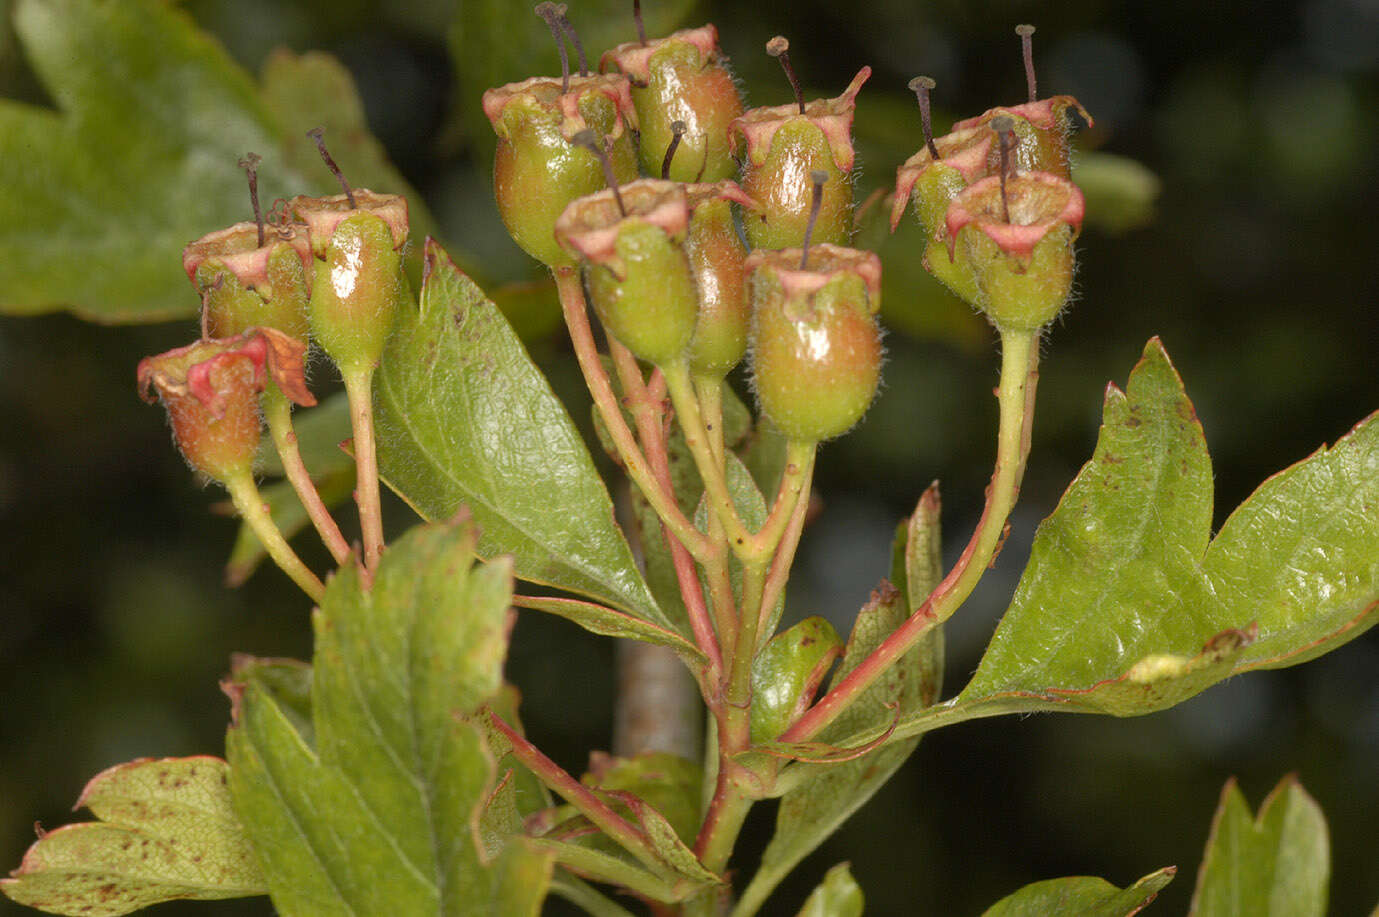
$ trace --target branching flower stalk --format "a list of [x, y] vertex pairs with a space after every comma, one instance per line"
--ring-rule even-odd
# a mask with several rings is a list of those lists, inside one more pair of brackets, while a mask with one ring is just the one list
[[559, 268], [553, 271], [566, 324], [587, 388], [628, 475], [641, 490], [657, 515], [698, 563], [705, 563], [712, 550], [706, 538], [683, 513], [672, 497], [660, 487], [645, 455], [637, 444], [622, 415], [618, 400], [600, 360], [594, 342], [579, 274], [574, 268]]

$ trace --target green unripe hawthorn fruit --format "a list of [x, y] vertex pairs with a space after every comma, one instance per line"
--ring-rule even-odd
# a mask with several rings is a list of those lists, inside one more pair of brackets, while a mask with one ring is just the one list
[[813, 193], [809, 175], [818, 170], [827, 174], [819, 215], [812, 237], [815, 241], [844, 245], [851, 237], [853, 225], [853, 194], [850, 174], [856, 162], [851, 133], [856, 96], [872, 71], [864, 66], [840, 97], [809, 102], [801, 113], [799, 104], [751, 109], [733, 122], [730, 138], [735, 150], [741, 143], [745, 148], [742, 189], [759, 204], [759, 210], [743, 219], [747, 237], [753, 248], [776, 249], [802, 246], [809, 220]]
[[555, 221], [572, 201], [606, 187], [600, 160], [589, 150], [571, 141], [580, 131], [591, 130], [602, 139], [615, 175], [620, 182], [631, 181], [638, 172], [630, 131], [638, 126], [627, 77], [620, 75], [569, 76], [567, 89], [562, 80], [539, 77], [485, 91], [482, 105], [498, 136], [494, 167], [494, 190], [499, 212], [511, 236], [528, 254], [552, 268], [573, 266], [574, 258], [553, 239]]
[[698, 290], [698, 315], [688, 354], [692, 373], [697, 376], [722, 378], [741, 361], [746, 351], [751, 312], [746, 289], [745, 260], [747, 253], [738, 235], [730, 208], [733, 201], [747, 208], [755, 208], [755, 203], [734, 182], [688, 185], [686, 192], [691, 214], [685, 248]]
[[1067, 302], [1074, 274], [1074, 245], [1086, 210], [1082, 192], [1070, 182], [1051, 173], [1026, 172], [1004, 180], [999, 176], [988, 176], [961, 192], [949, 207], [946, 219], [953, 254], [960, 252], [970, 269], [980, 294], [977, 304], [994, 324], [1002, 330], [1025, 331], [1035, 330], [1052, 320]]
[[693, 334], [698, 312], [698, 296], [684, 245], [690, 214], [683, 184], [645, 178], [577, 200], [567, 208], [555, 225], [555, 237], [583, 266], [592, 305], [608, 332], [641, 359], [658, 365], [681, 357]]
[[203, 329], [208, 337], [229, 338], [254, 327], [270, 327], [303, 341], [309, 336], [308, 307], [312, 261], [306, 225], [297, 222], [260, 228], [256, 223], [242, 222], [199, 238], [184, 249], [183, 266], [203, 301]]
[[684, 182], [717, 182], [733, 177], [738, 169], [728, 145], [729, 124], [743, 112], [743, 103], [718, 44], [718, 32], [712, 24], [697, 28], [678, 31], [663, 39], [622, 44], [604, 54], [599, 65], [604, 72], [614, 68], [631, 79], [631, 97], [640, 127], [640, 157], [643, 170], [652, 175], [661, 175], [664, 155], [673, 138], [672, 124], [678, 121], [686, 126], [667, 178]]
[[908, 202], [913, 199], [915, 213], [925, 230], [927, 240], [923, 263], [929, 272], [969, 303], [975, 303], [980, 295], [967, 264], [950, 257], [946, 218], [947, 209], [955, 196], [970, 184], [990, 173], [995, 147], [995, 133], [988, 128], [972, 128], [933, 139], [939, 158], [935, 159], [927, 146], [923, 147], [897, 170], [896, 188], [892, 204], [891, 231], [898, 226]]
[[752, 382], [762, 413], [788, 438], [805, 442], [826, 440], [847, 432], [863, 415], [873, 400], [879, 383], [882, 358], [881, 334], [875, 317], [880, 305], [881, 266], [875, 253], [823, 244], [810, 248], [807, 267], [801, 268], [801, 250], [755, 251], [746, 259], [754, 314], [751, 331]]
[[401, 253], [409, 234], [406, 200], [400, 196], [380, 194], [360, 188], [344, 194], [321, 198], [295, 197], [288, 206], [306, 224], [314, 258], [313, 281], [309, 312], [312, 335], [343, 373], [367, 371], [378, 363], [399, 306], [409, 298], [409, 286], [403, 270]]

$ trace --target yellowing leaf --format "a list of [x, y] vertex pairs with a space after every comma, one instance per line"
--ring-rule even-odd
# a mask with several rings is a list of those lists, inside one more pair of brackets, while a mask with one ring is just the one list
[[211, 757], [143, 759], [113, 767], [91, 779], [78, 802], [102, 820], [65, 826], [42, 836], [29, 850], [11, 878], [0, 879], [0, 889], [14, 901], [52, 913], [101, 917], [125, 914], [161, 902], [179, 899], [212, 900], [265, 894], [266, 882], [231, 801], [225, 761]]

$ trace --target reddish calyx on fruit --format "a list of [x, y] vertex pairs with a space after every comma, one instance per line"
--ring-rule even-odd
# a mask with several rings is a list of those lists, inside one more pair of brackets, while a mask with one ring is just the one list
[[681, 148], [666, 177], [677, 181], [710, 182], [728, 179], [738, 171], [729, 144], [729, 125], [744, 112], [742, 101], [719, 45], [717, 29], [711, 24], [697, 28], [680, 30], [662, 39], [624, 43], [603, 54], [599, 69], [605, 72], [614, 70], [628, 77], [640, 127], [641, 161], [645, 172], [660, 175], [660, 154], [670, 144], [675, 122], [685, 125]]
[[306, 407], [317, 403], [305, 385], [303, 363], [306, 343], [272, 328], [256, 328], [231, 338], [205, 340], [139, 361], [137, 376], [140, 396], [150, 403], [160, 399], [167, 410], [179, 450], [194, 470], [220, 482], [251, 472], [260, 437], [259, 398], [270, 378], [289, 399]]
[[686, 185], [686, 196], [691, 215], [685, 247], [698, 292], [698, 317], [689, 349], [690, 371], [699, 376], [721, 378], [740, 362], [746, 351], [751, 308], [746, 291], [745, 260], [747, 253], [738, 235], [730, 207], [734, 202], [747, 209], [755, 209], [756, 203], [733, 181]]
[[351, 188], [325, 147], [320, 128], [307, 132], [316, 142], [324, 162], [342, 186], [343, 194], [317, 197], [298, 196], [286, 203], [289, 212], [306, 226], [313, 256], [309, 313], [312, 336], [343, 372], [362, 372], [377, 364], [400, 302], [408, 297], [408, 283], [403, 273], [401, 252], [409, 236], [408, 206], [404, 196]]
[[[799, 94], [792, 104], [751, 109], [732, 122], [729, 137], [734, 152], [745, 151], [742, 187], [762, 208], [743, 223], [754, 248], [798, 247], [802, 242], [810, 211], [812, 189], [804, 177], [818, 169], [828, 174], [815, 236], [819, 241], [842, 244], [851, 237], [854, 205], [849, 174], [856, 163], [851, 134], [857, 94], [872, 72], [869, 67], [863, 67], [840, 97], [805, 102]], [[767, 45], [769, 53], [783, 59], [788, 44], [779, 36]]]
[[1015, 166], [1016, 171], [1046, 171], [1065, 179], [1071, 178], [1069, 145], [1070, 125], [1067, 115], [1068, 109], [1076, 109], [1090, 127], [1094, 120], [1073, 96], [1063, 95], [1038, 100], [1037, 85], [1032, 55], [1032, 36], [1035, 30], [1032, 25], [1021, 24], [1015, 30], [1020, 37], [1028, 91], [1028, 102], [1017, 106], [994, 108], [976, 117], [960, 121], [953, 126], [954, 132], [969, 128], [990, 126], [995, 118], [1005, 116], [1012, 118], [1018, 142]]
[[806, 254], [802, 249], [751, 252], [746, 261], [753, 305], [751, 337], [752, 381], [763, 413], [787, 437], [804, 442], [825, 440], [843, 434], [861, 418], [873, 399], [879, 382], [882, 357], [881, 333], [874, 317], [880, 306], [881, 264], [876, 254], [822, 243], [809, 248], [805, 270], [799, 267]]
[[307, 304], [310, 290], [311, 254], [306, 224], [291, 222], [286, 218], [266, 227], [257, 195], [257, 155], [250, 153], [238, 163], [246, 170], [255, 223], [242, 222], [206, 235], [184, 247], [183, 266], [202, 300], [202, 337], [228, 338], [255, 327], [271, 327], [305, 341], [308, 335]]
[[[203, 301], [203, 333], [208, 337], [222, 338], [234, 336], [254, 327], [270, 327], [303, 341], [309, 336], [307, 309], [312, 258], [306, 224], [289, 222], [265, 227], [244, 221], [206, 235], [184, 247], [183, 266]], [[263, 244], [258, 241], [261, 232], [264, 238]]]
[[684, 246], [689, 224], [689, 208], [684, 184], [653, 179], [643, 179], [580, 198], [568, 206], [555, 225], [555, 238], [585, 269], [590, 298], [607, 331], [640, 358], [659, 365], [681, 357], [693, 334], [698, 310], [697, 291]]
[[314, 261], [309, 311], [312, 336], [344, 373], [366, 372], [378, 363], [399, 304], [408, 297], [408, 284], [402, 269], [401, 251], [409, 238], [408, 206], [404, 196], [351, 188], [326, 151], [318, 130], [308, 133], [316, 139], [324, 160], [344, 188], [343, 194], [320, 197], [297, 196], [287, 204], [295, 218], [306, 224]]
[[986, 177], [960, 193], [949, 207], [946, 222], [952, 260], [964, 260], [980, 293], [976, 303], [1000, 329], [1028, 330], [1040, 327], [1055, 317], [1069, 298], [1074, 270], [1074, 241], [1080, 232], [1086, 205], [1078, 186], [1052, 173], [1026, 172], [1007, 177], [1000, 175]]

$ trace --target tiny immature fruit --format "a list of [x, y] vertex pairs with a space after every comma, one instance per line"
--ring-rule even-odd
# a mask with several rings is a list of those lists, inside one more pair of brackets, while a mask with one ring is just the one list
[[583, 264], [591, 301], [607, 331], [640, 358], [657, 365], [681, 357], [694, 332], [699, 307], [696, 287], [684, 245], [689, 225], [689, 210], [684, 184], [645, 178], [577, 200], [568, 207], [557, 222], [554, 234], [562, 246]]
[[671, 142], [676, 122], [684, 124], [684, 135], [666, 178], [684, 182], [716, 182], [734, 177], [738, 169], [728, 145], [729, 124], [743, 112], [743, 104], [718, 43], [718, 32], [712, 24], [679, 31], [661, 39], [624, 43], [603, 54], [600, 70], [621, 72], [631, 80], [631, 96], [640, 126], [640, 157], [643, 170], [654, 175], [661, 174], [662, 154]]
[[753, 305], [751, 337], [752, 382], [763, 414], [789, 439], [808, 442], [830, 439], [846, 432], [862, 417], [874, 398], [879, 383], [882, 358], [881, 333], [875, 317], [880, 305], [881, 266], [876, 254], [822, 243], [809, 249], [807, 269], [800, 269], [802, 250], [755, 251], [746, 259]]
[[1019, 331], [1035, 330], [1053, 319], [1068, 301], [1074, 273], [1074, 244], [1086, 210], [1082, 193], [1073, 183], [1049, 173], [1029, 172], [1012, 177], [990, 176], [966, 188], [951, 203], [946, 220], [953, 261], [964, 261], [980, 294], [976, 303], [999, 329]]
[[600, 138], [619, 182], [634, 180], [638, 171], [630, 131], [638, 126], [627, 79], [621, 75], [570, 76], [565, 91], [559, 79], [535, 78], [486, 91], [482, 103], [498, 137], [494, 166], [494, 191], [500, 214], [513, 239], [531, 256], [552, 268], [574, 266], [573, 257], [554, 240], [555, 221], [573, 200], [604, 188], [605, 180], [598, 158], [572, 139], [587, 129]]
[[151, 403], [159, 399], [166, 408], [178, 448], [194, 470], [222, 483], [251, 473], [260, 440], [259, 397], [271, 379], [290, 400], [308, 407], [316, 402], [305, 385], [303, 365], [306, 343], [274, 329], [257, 328], [227, 339], [200, 340], [187, 346], [141, 360], [136, 371], [140, 396]]
[[845, 244], [851, 236], [853, 225], [853, 193], [850, 174], [856, 162], [851, 133], [857, 94], [872, 72], [864, 66], [840, 97], [806, 102], [799, 95], [793, 104], [751, 109], [732, 123], [729, 136], [734, 148], [744, 148], [742, 189], [761, 206], [757, 212], [744, 216], [744, 229], [753, 248], [776, 249], [801, 246], [809, 220], [813, 189], [807, 177], [814, 171], [823, 171], [827, 177], [814, 235], [815, 241]]
[[697, 376], [721, 379], [741, 361], [747, 349], [750, 309], [746, 288], [745, 261], [747, 252], [739, 237], [730, 207], [736, 202], [746, 210], [755, 208], [755, 203], [732, 181], [710, 184], [696, 184], [685, 187], [691, 214], [685, 248], [698, 292], [698, 314], [689, 354], [691, 372]]

